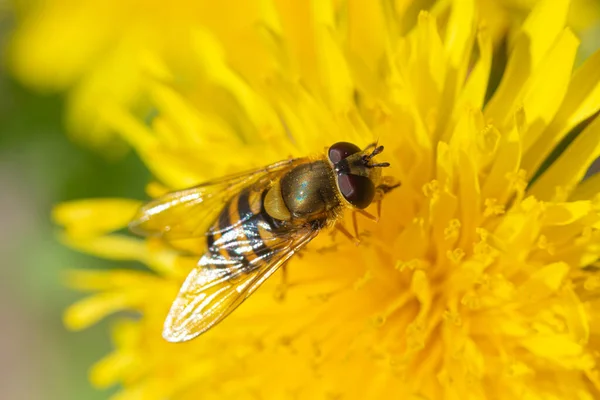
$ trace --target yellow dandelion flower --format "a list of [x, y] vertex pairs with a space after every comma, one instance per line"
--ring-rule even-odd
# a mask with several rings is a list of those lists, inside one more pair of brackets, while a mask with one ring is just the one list
[[[116, 311], [135, 312], [135, 317], [123, 316], [113, 329], [115, 351], [92, 367], [91, 381], [99, 387], [122, 385], [115, 399], [278, 398], [321, 399], [592, 399], [600, 397], [598, 366], [600, 345], [600, 264], [600, 174], [583, 181], [586, 170], [600, 152], [600, 56], [597, 52], [573, 73], [578, 40], [565, 23], [568, 0], [543, 0], [536, 6], [519, 31], [502, 80], [489, 102], [485, 102], [492, 55], [490, 32], [478, 24], [475, 1], [453, 1], [442, 30], [431, 13], [422, 12], [414, 29], [403, 36], [392, 11], [379, 2], [261, 2], [253, 14], [259, 34], [249, 38], [247, 65], [238, 64], [217, 30], [198, 25], [181, 43], [179, 51], [192, 55], [184, 79], [156, 59], [145, 89], [157, 115], [146, 123], [115, 106], [109, 116], [120, 134], [133, 146], [158, 180], [147, 187], [153, 196], [212, 178], [287, 158], [315, 153], [339, 139], [364, 145], [376, 139], [385, 146], [389, 170], [403, 185], [385, 198], [380, 223], [360, 222], [366, 232], [359, 246], [323, 233], [288, 264], [285, 291], [279, 272], [223, 322], [192, 342], [173, 344], [161, 339], [162, 324], [180, 285], [197, 260], [157, 240], [142, 240], [121, 232], [141, 202], [121, 199], [82, 200], [58, 205], [53, 218], [64, 227], [63, 240], [73, 248], [113, 260], [142, 262], [148, 270], [74, 271], [68, 279], [72, 286], [93, 293], [67, 310], [64, 321], [71, 329], [81, 329]], [[538, 172], [548, 156], [569, 133], [580, 132], [543, 172]]]

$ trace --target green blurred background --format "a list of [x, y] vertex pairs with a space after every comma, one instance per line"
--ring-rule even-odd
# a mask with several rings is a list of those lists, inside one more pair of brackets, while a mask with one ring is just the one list
[[[113, 392], [93, 389], [86, 378], [90, 366], [111, 350], [108, 322], [103, 322], [83, 332], [68, 332], [62, 325], [61, 315], [64, 309], [81, 296], [63, 287], [62, 273], [68, 268], [111, 268], [114, 263], [74, 252], [62, 246], [56, 238], [50, 215], [53, 205], [66, 200], [96, 197], [123, 197], [144, 198], [144, 187], [149, 178], [148, 172], [131, 151], [123, 157], [109, 158], [71, 142], [63, 125], [65, 98], [59, 94], [46, 94], [35, 92], [21, 85], [9, 75], [4, 62], [0, 66], [0, 252], [2, 263], [0, 274], [0, 399], [105, 399]], [[15, 24], [6, 1], [0, 0], [0, 54], [4, 54], [9, 31]], [[579, 60], [583, 59], [600, 46], [600, 25], [595, 25], [583, 34]]]
[[120, 196], [142, 198], [146, 172], [143, 166], [132, 154], [116, 162], [109, 162], [96, 153], [79, 147], [69, 141], [62, 128], [61, 121], [63, 99], [58, 95], [46, 96], [32, 93], [2, 73], [0, 77], [0, 253], [3, 257], [0, 272], [0, 318], [2, 322], [0, 346], [0, 399], [104, 399], [108, 394], [92, 389], [87, 380], [87, 368], [110, 351], [107, 323], [102, 323], [80, 333], [67, 332], [62, 325], [61, 316], [64, 309], [81, 295], [66, 290], [61, 282], [63, 270], [69, 268], [111, 268], [108, 261], [75, 253], [62, 246], [55, 238], [49, 212], [53, 205], [66, 200], [89, 197]]
[[64, 309], [80, 296], [64, 288], [61, 281], [63, 270], [69, 268], [111, 268], [108, 261], [75, 253], [62, 246], [55, 238], [50, 216], [52, 206], [64, 200], [92, 197], [124, 197], [143, 198], [143, 188], [148, 179], [146, 169], [132, 153], [117, 161], [109, 161], [98, 154], [71, 143], [62, 128], [63, 97], [56, 95], [42, 95], [31, 92], [13, 80], [2, 70], [0, 76], [0, 252], [2, 258], [0, 272], [0, 335], [0, 399], [104, 399], [108, 394], [92, 389], [87, 380], [87, 369], [96, 361], [109, 352], [110, 346], [106, 322], [80, 333], [67, 332], [62, 326], [61, 315]]
[[[62, 325], [62, 314], [65, 308], [82, 295], [65, 288], [62, 281], [64, 270], [74, 268], [111, 268], [111, 262], [74, 252], [62, 246], [56, 238], [50, 215], [53, 205], [66, 200], [94, 197], [125, 197], [144, 198], [144, 186], [149, 180], [148, 172], [132, 152], [115, 160], [108, 159], [97, 152], [81, 147], [69, 140], [63, 127], [64, 96], [56, 94], [40, 94], [26, 88], [10, 77], [4, 62], [0, 64], [0, 336], [0, 400], [73, 399], [106, 399], [113, 390], [102, 391], [92, 388], [87, 379], [89, 367], [111, 351], [108, 322], [103, 322], [83, 332], [69, 332]], [[4, 51], [9, 30], [14, 22], [5, 3], [0, 1], [0, 45]]]

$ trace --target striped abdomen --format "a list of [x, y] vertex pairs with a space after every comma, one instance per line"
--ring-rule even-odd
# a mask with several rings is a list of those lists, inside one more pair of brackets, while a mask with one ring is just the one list
[[286, 231], [290, 228], [285, 222], [277, 220], [268, 215], [264, 207], [264, 199], [269, 188], [264, 188], [258, 192], [251, 187], [245, 189], [227, 203], [212, 226], [207, 233], [207, 251], [200, 261], [200, 265], [209, 266], [239, 268], [241, 273], [253, 270], [270, 261], [274, 249], [282, 243], [281, 236], [286, 237]]

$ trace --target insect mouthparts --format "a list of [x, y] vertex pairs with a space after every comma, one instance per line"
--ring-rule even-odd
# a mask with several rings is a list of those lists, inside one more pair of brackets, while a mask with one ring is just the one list
[[370, 168], [381, 167], [381, 168], [385, 167], [389, 167], [391, 165], [387, 162], [370, 164], [369, 161], [375, 156], [382, 153], [384, 149], [384, 145], [380, 145], [380, 146], [374, 148], [374, 150], [368, 155], [364, 155], [362, 158], [363, 163], [365, 167]]
[[381, 163], [371, 164], [366, 164], [366, 167], [369, 168], [381, 167], [381, 168], [385, 167], [389, 167], [391, 163], [385, 162]]
[[369, 160], [375, 156], [382, 153], [384, 149], [384, 146], [382, 145], [379, 146], [374, 148], [374, 149], [370, 155], [367, 155], [363, 157], [364, 159]]

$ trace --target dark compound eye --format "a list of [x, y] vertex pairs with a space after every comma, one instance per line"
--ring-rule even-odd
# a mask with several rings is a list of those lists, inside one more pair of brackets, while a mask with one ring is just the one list
[[340, 174], [337, 178], [340, 191], [344, 197], [349, 203], [358, 208], [363, 209], [369, 206], [374, 197], [375, 189], [373, 182], [369, 178], [362, 176], [350, 174]]
[[339, 142], [332, 145], [329, 149], [328, 155], [330, 160], [334, 164], [344, 159], [353, 154], [360, 152], [360, 148], [354, 144], [347, 142]]

